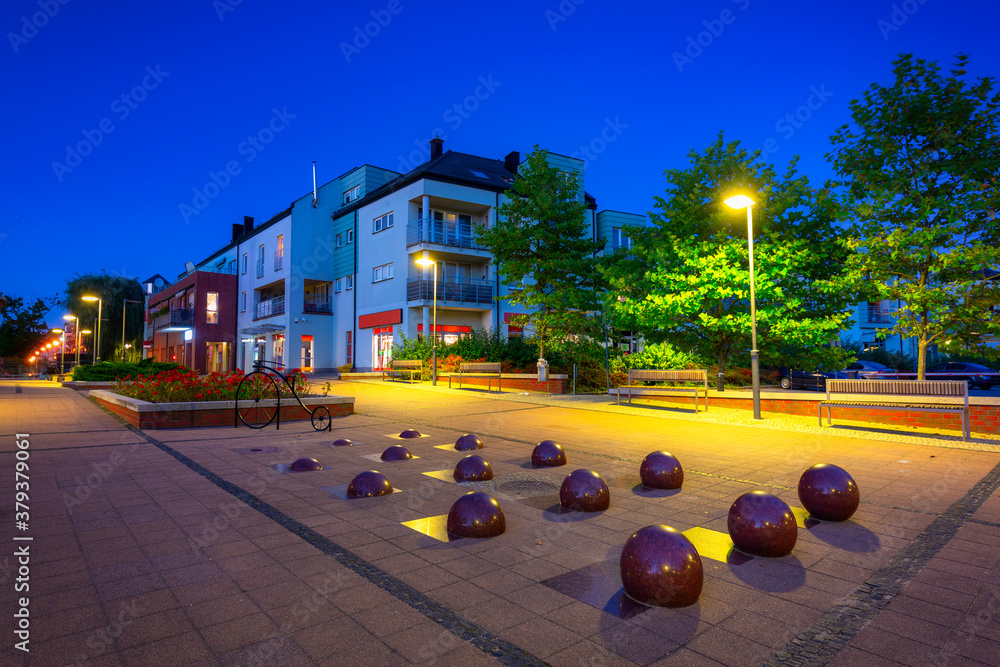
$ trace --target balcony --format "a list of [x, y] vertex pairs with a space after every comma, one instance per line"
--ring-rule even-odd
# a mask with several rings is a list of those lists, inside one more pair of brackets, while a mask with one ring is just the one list
[[475, 241], [473, 228], [469, 224], [422, 219], [409, 222], [407, 226], [407, 246], [409, 247], [423, 243], [435, 244], [450, 247], [478, 250], [489, 250], [484, 246], [479, 244]]
[[863, 324], [882, 325], [891, 325], [893, 321], [890, 313], [890, 309], [876, 306], [868, 306], [865, 312], [865, 318]]
[[330, 295], [305, 294], [303, 310], [306, 313], [332, 313], [332, 303]]
[[262, 278], [264, 274], [264, 259], [259, 259], [256, 264], [256, 278]]
[[[437, 289], [437, 301], [464, 304], [489, 305], [493, 304], [493, 291], [491, 281], [482, 279], [468, 279], [449, 278], [438, 280]], [[434, 301], [434, 282], [432, 278], [423, 276], [418, 276], [407, 279], [407, 301]]]
[[168, 313], [157, 316], [154, 320], [154, 330], [157, 332], [185, 331], [193, 328], [194, 322], [194, 316], [193, 309], [189, 308], [171, 308]]
[[262, 301], [256, 304], [254, 309], [255, 319], [261, 319], [285, 314], [285, 297], [282, 295], [268, 300]]
[[274, 271], [278, 271], [282, 270], [283, 264], [283, 250], [275, 251], [274, 260]]

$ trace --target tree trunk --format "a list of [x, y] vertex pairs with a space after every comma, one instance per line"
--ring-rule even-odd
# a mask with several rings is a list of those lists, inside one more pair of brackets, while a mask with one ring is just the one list
[[718, 352], [718, 360], [717, 362], [718, 368], [717, 390], [721, 392], [724, 391], [724, 378], [726, 359], [726, 354], [721, 348]]
[[926, 356], [929, 345], [926, 333], [921, 333], [918, 339], [917, 375], [917, 380], [926, 380]]

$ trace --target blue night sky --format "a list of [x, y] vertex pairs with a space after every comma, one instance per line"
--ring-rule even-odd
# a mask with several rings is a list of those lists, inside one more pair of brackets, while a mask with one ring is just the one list
[[[589, 156], [584, 183], [601, 208], [644, 213], [664, 188], [663, 170], [684, 166], [689, 149], [705, 147], [721, 131], [753, 148], [775, 147], [768, 159], [782, 167], [798, 153], [802, 169], [816, 184], [833, 176], [824, 158], [833, 130], [848, 119], [848, 103], [874, 82], [891, 81], [891, 61], [902, 51], [950, 65], [954, 53], [968, 52], [973, 76], [1000, 74], [1000, 41], [995, 38], [996, 3], [983, 0], [805, 3], [723, 0], [692, 3], [613, 3], [600, 0], [509, 2], [499, 5], [401, 0], [349, 3], [248, 0], [178, 0], [168, 3], [67, 0], [7, 0], [2, 10], [0, 60], [8, 101], [2, 108], [4, 205], [0, 222], [0, 292], [29, 297], [55, 295], [74, 274], [104, 270], [141, 279], [158, 272], [173, 280], [188, 260], [199, 261], [229, 240], [231, 224], [250, 214], [262, 222], [311, 189], [311, 163], [316, 159], [320, 184], [364, 162], [401, 171], [426, 160], [427, 141], [438, 131], [447, 149], [499, 158], [516, 149], [525, 155], [536, 143], [556, 153], [584, 156], [580, 147], [601, 148]], [[196, 194], [233, 160], [240, 170], [214, 198], [195, 202]], [[797, 127], [782, 119], [810, 102], [814, 107]], [[279, 130], [255, 146], [247, 140], [271, 125]], [[185, 221], [181, 205], [204, 207]], [[367, 25], [374, 37], [357, 38]]]

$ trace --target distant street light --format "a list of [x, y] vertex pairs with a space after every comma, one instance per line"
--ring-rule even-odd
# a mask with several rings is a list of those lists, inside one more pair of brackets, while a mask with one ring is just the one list
[[429, 267], [433, 267], [433, 320], [431, 333], [432, 341], [432, 386], [436, 386], [437, 376], [437, 356], [436, 352], [437, 344], [436, 310], [437, 298], [437, 263], [427, 257], [423, 257], [415, 260], [417, 264], [425, 268]]
[[101, 298], [93, 295], [83, 295], [81, 298], [85, 301], [91, 302], [96, 301], [98, 302], [99, 306], [96, 341], [95, 346], [95, 363], [100, 361], [101, 322], [103, 300]]
[[750, 289], [751, 321], [752, 331], [751, 362], [754, 419], [761, 419], [760, 398], [759, 355], [757, 347], [755, 296], [752, 208], [755, 203], [749, 196], [740, 194], [726, 198], [725, 203], [732, 208], [737, 209], [746, 208], [747, 216], [749, 255]]

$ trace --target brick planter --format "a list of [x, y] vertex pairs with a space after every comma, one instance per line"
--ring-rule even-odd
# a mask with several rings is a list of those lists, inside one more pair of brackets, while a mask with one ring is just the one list
[[[218, 426], [233, 427], [237, 418], [234, 411], [236, 401], [218, 401], [183, 403], [151, 403], [126, 397], [103, 390], [90, 391], [90, 395], [102, 405], [140, 429], [195, 428]], [[308, 406], [324, 405], [328, 408], [332, 417], [346, 416], [354, 413], [354, 397], [328, 396], [301, 399]], [[281, 399], [280, 422], [310, 420], [310, 415], [293, 399]]]
[[[550, 381], [546, 383], [537, 381], [537, 374], [502, 374], [501, 389], [505, 391], [538, 392], [542, 393], [565, 394], [569, 392], [569, 384], [568, 375], [562, 374], [550, 374]], [[486, 387], [491, 379], [486, 377], [463, 377], [462, 386], [479, 386]], [[448, 384], [448, 376], [439, 374], [438, 379], [439, 386]], [[452, 388], [458, 388], [458, 380], [457, 375], [452, 381]], [[497, 385], [496, 378], [492, 378], [493, 387]]]
[[[961, 435], [961, 416], [954, 414], [896, 410], [881, 410], [844, 407], [833, 408], [833, 420], [834, 426], [840, 421], [861, 421], [879, 424], [954, 430]], [[816, 419], [818, 411], [818, 403], [825, 399], [825, 392], [792, 392], [784, 393], [761, 391], [761, 412], [767, 412], [809, 416]], [[973, 432], [993, 434], [1000, 434], [1000, 400], [994, 397], [980, 397], [970, 396], [970, 427]], [[710, 407], [752, 410], [753, 405], [751, 392], [736, 391], [724, 392], [710, 391], [708, 401]], [[649, 397], [645, 400], [677, 404], [681, 407], [690, 407], [691, 401], [687, 397]], [[921, 402], [933, 403], [944, 401], [922, 398]], [[891, 397], [878, 397], [880, 401], [891, 400]], [[824, 409], [824, 426], [827, 413]], [[611, 395], [615, 395], [616, 390], [612, 388]], [[854, 400], [851, 396], [843, 400]], [[865, 400], [865, 396], [857, 400]]]

